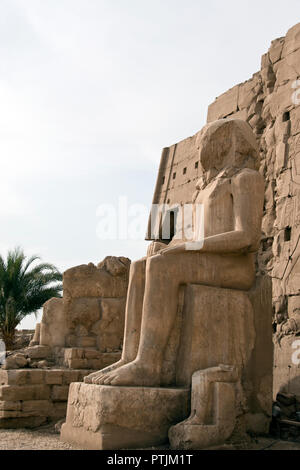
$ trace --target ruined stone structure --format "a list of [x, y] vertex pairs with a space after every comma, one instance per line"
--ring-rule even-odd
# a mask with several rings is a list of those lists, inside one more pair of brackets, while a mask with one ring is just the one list
[[[272, 403], [272, 319], [271, 286], [267, 276], [256, 275], [255, 254], [260, 245], [264, 195], [264, 180], [257, 170], [259, 166], [259, 155], [256, 140], [250, 126], [241, 119], [213, 121], [185, 144], [174, 146], [174, 153], [164, 151], [158, 182], [171, 180], [161, 173], [163, 167], [174, 175], [186, 154], [180, 150], [193, 142], [195, 160], [189, 163], [200, 172], [193, 188], [192, 202], [203, 207], [203, 219], [193, 218], [194, 235], [192, 240], [187, 240], [177, 217], [174, 224], [175, 237], [153, 241], [146, 257], [131, 264], [126, 309], [126, 322], [122, 356], [119, 362], [85, 378], [85, 383], [71, 384], [68, 403], [67, 419], [62, 428], [62, 439], [95, 449], [114, 449], [156, 445], [166, 442], [168, 435], [173, 448], [201, 448], [221, 444], [234, 436], [240, 438], [247, 432], [268, 432]], [[174, 202], [179, 206], [189, 201], [184, 192], [173, 192]], [[203, 239], [198, 237], [203, 223]], [[186, 162], [182, 174], [188, 172]], [[158, 225], [163, 226], [164, 220], [160, 219]], [[182, 195], [182, 200], [176, 200], [178, 194]], [[157, 183], [155, 197], [159, 195]]]
[[122, 344], [124, 325], [124, 316], [128, 279], [128, 273], [130, 262], [127, 258], [106, 257], [104, 261], [97, 266], [92, 264], [79, 266], [65, 271], [63, 278], [63, 299], [52, 299], [45, 304], [43, 317], [40, 327], [40, 339], [39, 344], [44, 347], [51, 347], [57, 363], [66, 367], [78, 369], [98, 369], [112, 363], [119, 359]]
[[25, 427], [37, 426], [49, 420], [56, 420], [65, 417], [69, 386], [71, 382], [83, 381], [83, 377], [94, 371], [116, 362], [120, 358], [123, 338], [126, 296], [130, 261], [126, 258], [108, 257], [96, 267], [93, 263], [72, 268], [65, 272], [63, 278], [63, 298], [53, 298], [44, 305], [42, 321], [38, 324], [30, 346], [9, 355], [0, 373], [0, 428]]
[[264, 175], [266, 182], [264, 213], [262, 226], [263, 236], [258, 263], [259, 273], [267, 273], [272, 278], [274, 314], [273, 321], [275, 335], [274, 374], [274, 399], [279, 390], [295, 394], [300, 396], [300, 380], [299, 367], [291, 360], [295, 350], [292, 346], [300, 331], [300, 105], [300, 23], [289, 30], [286, 36], [273, 41], [269, 50], [262, 58], [261, 70], [246, 82], [236, 86], [216, 99], [210, 106], [208, 112], [208, 122], [224, 117], [239, 118], [249, 122], [255, 133], [260, 147], [261, 157], [260, 173]]
[[39, 368], [35, 369], [25, 368], [20, 369], [0, 369], [0, 428], [28, 428], [40, 426], [50, 421], [57, 421], [65, 417], [66, 413], [69, 386], [71, 382], [78, 381], [82, 381], [84, 377], [91, 370], [75, 370], [59, 368], [43, 369]]

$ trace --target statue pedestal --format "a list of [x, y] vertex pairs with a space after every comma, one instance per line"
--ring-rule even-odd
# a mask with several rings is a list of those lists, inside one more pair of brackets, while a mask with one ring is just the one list
[[190, 390], [183, 388], [157, 388], [105, 386], [81, 383], [72, 383], [70, 387], [66, 423], [62, 425], [61, 440], [92, 450], [112, 450], [116, 449], [149, 447], [163, 444], [168, 441], [168, 432], [170, 427], [187, 418], [190, 413]]

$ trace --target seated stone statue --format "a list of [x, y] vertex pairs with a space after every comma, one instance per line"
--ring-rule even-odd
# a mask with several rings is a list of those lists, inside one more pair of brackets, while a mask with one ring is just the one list
[[[160, 386], [164, 354], [176, 317], [178, 302], [179, 287], [191, 283], [230, 289], [249, 290], [255, 279], [255, 260], [254, 253], [258, 250], [261, 234], [261, 224], [264, 196], [264, 181], [258, 170], [259, 163], [256, 141], [250, 127], [245, 122], [238, 120], [220, 120], [204, 127], [198, 136], [199, 162], [203, 171], [203, 176], [197, 183], [193, 203], [202, 205], [204, 212], [203, 240], [196, 236], [192, 241], [173, 239], [168, 245], [156, 242], [150, 245], [147, 257], [131, 263], [127, 300], [124, 343], [121, 361], [85, 378], [86, 383], [122, 386]], [[193, 226], [194, 234], [200, 233], [199, 227]]]

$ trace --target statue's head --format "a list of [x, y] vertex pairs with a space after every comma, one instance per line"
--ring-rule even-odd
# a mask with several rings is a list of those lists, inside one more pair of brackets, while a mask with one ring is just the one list
[[197, 137], [197, 145], [199, 152], [199, 157], [200, 163], [204, 172], [211, 170], [218, 172], [225, 168], [249, 168], [258, 170], [259, 166], [259, 154], [256, 139], [249, 124], [242, 120], [238, 119], [222, 119], [206, 125], [199, 133]]

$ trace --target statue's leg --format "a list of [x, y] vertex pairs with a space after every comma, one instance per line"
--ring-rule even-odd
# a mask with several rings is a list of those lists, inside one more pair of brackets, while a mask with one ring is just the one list
[[181, 284], [198, 283], [220, 287], [245, 288], [250, 288], [253, 278], [253, 270], [250, 262], [248, 270], [246, 260], [242, 257], [235, 257], [229, 258], [194, 252], [188, 252], [179, 254], [157, 255], [146, 260], [146, 278], [140, 340], [137, 356], [135, 360], [111, 372], [98, 383], [109, 385], [154, 386], [160, 385], [160, 377], [165, 349], [176, 318], [179, 288]]
[[124, 341], [122, 358], [127, 362], [133, 361], [137, 355], [139, 345], [141, 328], [145, 283], [146, 258], [136, 261], [131, 264], [127, 297], [125, 317], [125, 324]]
[[143, 313], [140, 342], [137, 356], [135, 360], [116, 370], [110, 372], [107, 376], [100, 379], [99, 383], [109, 385], [153, 386], [160, 385], [160, 375], [164, 351], [176, 316], [178, 300], [178, 294], [182, 276], [182, 270], [178, 268], [178, 255], [172, 255], [164, 256], [158, 255], [148, 258], [146, 265], [146, 278], [143, 308]]
[[139, 345], [143, 304], [145, 284], [146, 257], [132, 263], [130, 269], [128, 291], [125, 314], [125, 320], [124, 341], [122, 355], [121, 359], [116, 363], [109, 366], [97, 372], [88, 375], [84, 380], [87, 383], [100, 383], [101, 379], [108, 373], [134, 360], [137, 355]]

